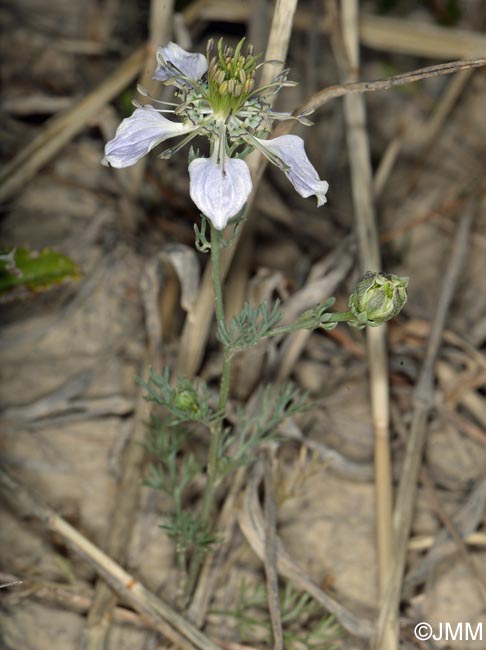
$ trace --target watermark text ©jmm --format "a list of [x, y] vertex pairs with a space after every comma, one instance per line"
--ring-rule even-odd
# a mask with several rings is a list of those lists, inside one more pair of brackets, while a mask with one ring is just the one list
[[425, 641], [432, 639], [436, 641], [483, 641], [483, 623], [479, 622], [474, 626], [469, 623], [465, 623], [461, 622], [454, 624], [447, 622], [440, 622], [433, 628], [428, 622], [420, 622], [415, 626], [414, 631], [415, 637], [420, 640]]

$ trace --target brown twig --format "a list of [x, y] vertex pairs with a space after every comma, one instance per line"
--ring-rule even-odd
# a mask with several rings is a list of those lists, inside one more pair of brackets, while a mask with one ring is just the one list
[[153, 594], [118, 564], [52, 510], [35, 499], [23, 485], [4, 471], [0, 469], [0, 493], [19, 516], [37, 519], [47, 528], [62, 538], [65, 543], [90, 564], [118, 595], [121, 599], [130, 605], [153, 625], [161, 634], [184, 650], [218, 650], [217, 646], [191, 624], [164, 602]]
[[[423, 68], [382, 79], [373, 81], [344, 83], [331, 86], [315, 93], [294, 111], [293, 115], [298, 115], [308, 110], [316, 110], [331, 100], [346, 95], [387, 90], [396, 86], [400, 86], [445, 74], [450, 74], [470, 68], [486, 66], [486, 58], [474, 58], [476, 59], [454, 61]], [[277, 126], [272, 137], [290, 132], [295, 125], [288, 121]]]
[[434, 369], [449, 308], [466, 253], [468, 238], [474, 214], [474, 206], [470, 205], [468, 211], [459, 223], [448, 266], [444, 276], [442, 287], [424, 361], [414, 395], [414, 412], [397, 497], [394, 516], [395, 553], [393, 565], [381, 606], [376, 635], [375, 650], [390, 650], [385, 642], [386, 630], [398, 637], [398, 614], [402, 580], [405, 566], [408, 541], [411, 527], [417, 488], [417, 481], [426, 437], [428, 416], [433, 403], [433, 385]]
[[[76, 592], [63, 584], [47, 583], [29, 578], [20, 580], [15, 575], [0, 573], [0, 582], [5, 581], [4, 587], [22, 585], [22, 588], [14, 590], [6, 596], [7, 602], [10, 597], [14, 603], [25, 598], [34, 598], [38, 600], [57, 604], [63, 608], [67, 607], [76, 612], [83, 613], [87, 612], [93, 603], [93, 596], [90, 589], [83, 590], [83, 593]], [[134, 611], [121, 607], [115, 607], [113, 614], [113, 620], [120, 624], [130, 625], [139, 628], [151, 630], [158, 630], [155, 626]], [[254, 647], [220, 639], [213, 639], [218, 646], [219, 650], [258, 650]]]

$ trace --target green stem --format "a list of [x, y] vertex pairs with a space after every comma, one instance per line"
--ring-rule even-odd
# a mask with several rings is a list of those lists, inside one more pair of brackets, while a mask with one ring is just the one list
[[[319, 329], [319, 324], [314, 322], [310, 322], [307, 324], [301, 320], [296, 321], [296, 322], [286, 325], [274, 328], [267, 333], [264, 338], [269, 338], [277, 335], [288, 334], [301, 329]], [[338, 312], [332, 313], [332, 318], [331, 318], [323, 324], [342, 322], [346, 322], [355, 319], [352, 312]]]
[[[207, 469], [207, 479], [202, 503], [201, 518], [201, 528], [209, 527], [215, 488], [218, 476], [218, 465], [223, 424], [229, 394], [231, 373], [231, 363], [232, 355], [229, 350], [225, 348], [222, 375], [220, 385], [218, 408], [218, 417], [214, 422], [211, 428], [211, 435]], [[216, 317], [220, 328], [225, 328], [220, 256], [221, 246], [221, 232], [211, 225], [211, 258]], [[188, 593], [192, 593], [203, 559], [203, 554], [202, 550], [196, 550], [191, 563], [188, 579]]]

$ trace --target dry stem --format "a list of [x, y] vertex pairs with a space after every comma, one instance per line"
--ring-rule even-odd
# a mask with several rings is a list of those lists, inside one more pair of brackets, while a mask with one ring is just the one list
[[[362, 44], [387, 53], [398, 52], [437, 59], [448, 59], [456, 57], [465, 57], [484, 56], [486, 52], [486, 37], [478, 31], [466, 30], [429, 24], [412, 19], [384, 17], [362, 12], [359, 23], [359, 33]], [[252, 8], [248, 0], [234, 0], [230, 3], [226, 0], [197, 0], [188, 6], [184, 12], [187, 22], [192, 24], [199, 20], [206, 21], [222, 21], [234, 23], [246, 23]], [[325, 17], [317, 21], [313, 11], [302, 7], [296, 12], [293, 29], [308, 31], [310, 25], [314, 25], [322, 33], [327, 33], [330, 28], [328, 21]]]
[[[370, 380], [371, 401], [375, 446], [375, 481], [376, 527], [379, 588], [382, 595], [385, 588], [392, 561], [392, 480], [389, 438], [389, 409], [388, 364], [386, 345], [386, 327], [368, 328], [366, 340]], [[373, 193], [373, 184], [369, 145], [366, 128], [366, 109], [363, 94], [350, 94], [345, 96], [344, 105], [353, 197], [361, 271], [381, 271], [381, 263]], [[353, 82], [358, 78], [359, 62], [358, 20], [359, 10], [358, 3], [354, 0], [341, 3], [342, 15], [342, 46], [340, 42], [338, 27], [333, 41], [336, 57], [345, 53], [346, 59], [338, 65], [342, 76]], [[387, 641], [389, 650], [394, 649], [394, 641], [391, 636]]]
[[8, 200], [29, 181], [30, 181], [45, 164], [61, 151], [64, 146], [96, 116], [102, 107], [115, 97], [135, 78], [144, 62], [146, 54], [146, 46], [143, 45], [127, 58], [115, 72], [92, 92], [69, 110], [52, 118], [38, 136], [29, 144], [21, 150], [9, 164], [5, 166], [0, 176], [0, 203]]
[[129, 604], [153, 625], [161, 634], [184, 650], [218, 650], [217, 646], [192, 625], [160, 599], [153, 594], [118, 564], [52, 510], [35, 499], [24, 486], [4, 471], [0, 469], [0, 493], [20, 517], [34, 517], [50, 530], [62, 538], [67, 545], [88, 562], [119, 596], [124, 601]]
[[265, 520], [265, 553], [264, 562], [266, 577], [268, 603], [273, 634], [274, 644], [274, 650], [284, 650], [283, 642], [282, 621], [278, 584], [277, 559], [277, 534], [276, 530], [277, 522], [274, 481], [274, 474], [272, 470], [272, 458], [265, 460], [264, 476], [265, 496], [265, 504], [264, 508]]
[[397, 638], [398, 632], [398, 614], [402, 581], [417, 489], [417, 483], [427, 429], [428, 416], [433, 403], [433, 386], [434, 368], [448, 311], [467, 250], [467, 243], [474, 210], [471, 205], [468, 212], [460, 221], [450, 257], [450, 261], [444, 276], [441, 292], [419, 380], [416, 387], [414, 397], [414, 411], [396, 503], [394, 517], [395, 555], [392, 570], [382, 602], [376, 637], [376, 650], [389, 650], [386, 640], [386, 630], [391, 631]]

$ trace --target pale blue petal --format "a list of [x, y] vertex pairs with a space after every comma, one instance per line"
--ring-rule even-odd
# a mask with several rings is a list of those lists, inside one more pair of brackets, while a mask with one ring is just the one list
[[170, 42], [169, 44], [158, 48], [157, 53], [158, 66], [152, 78], [161, 81], [165, 81], [173, 77], [178, 73], [170, 66], [166, 64], [170, 62], [187, 77], [196, 81], [200, 79], [207, 71], [207, 59], [203, 54], [187, 52], [176, 43]]
[[194, 129], [193, 125], [189, 127], [179, 123], [170, 121], [150, 106], [135, 110], [129, 118], [123, 120], [117, 130], [114, 138], [106, 144], [103, 163], [118, 168], [130, 166], [135, 163], [157, 145], [169, 138], [187, 133]]
[[241, 159], [226, 159], [225, 164], [225, 173], [223, 174], [222, 167], [209, 158], [197, 158], [189, 164], [190, 184], [190, 196], [199, 209], [212, 223], [216, 229], [223, 230], [227, 224], [228, 220], [236, 215], [244, 206], [251, 192], [252, 184], [250, 173], [247, 164]]
[[263, 148], [280, 158], [289, 169], [284, 172], [298, 193], [305, 198], [316, 195], [318, 207], [327, 202], [326, 193], [329, 187], [328, 182], [320, 180], [318, 173], [309, 160], [305, 152], [303, 139], [294, 135], [285, 135], [269, 140], [265, 140], [257, 139]]

